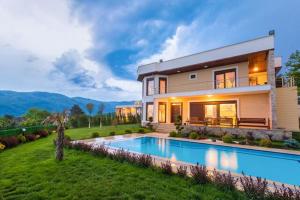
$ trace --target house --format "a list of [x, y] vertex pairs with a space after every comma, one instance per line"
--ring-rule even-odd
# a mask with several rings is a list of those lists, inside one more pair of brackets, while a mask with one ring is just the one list
[[142, 113], [142, 105], [141, 101], [137, 101], [132, 105], [119, 105], [115, 107], [115, 110], [116, 116], [123, 116], [128, 117], [130, 115], [134, 116], [139, 115], [143, 114]]
[[299, 130], [297, 99], [297, 90], [292, 81], [288, 79], [282, 79], [276, 80], [275, 74], [281, 68], [281, 62], [280, 58], [275, 58], [274, 53], [275, 49], [274, 40], [275, 38], [274, 31], [270, 31], [269, 35], [250, 40], [190, 55], [165, 61], [161, 60], [157, 62], [139, 66], [137, 71], [138, 75], [138, 80], [142, 82], [142, 101], [143, 107], [142, 124], [145, 125], [152, 116], [153, 123], [160, 127], [171, 125], [175, 122], [178, 116], [181, 116], [183, 123], [187, 125], [211, 126], [220, 127], [224, 126], [231, 127], [269, 129], [274, 129]]

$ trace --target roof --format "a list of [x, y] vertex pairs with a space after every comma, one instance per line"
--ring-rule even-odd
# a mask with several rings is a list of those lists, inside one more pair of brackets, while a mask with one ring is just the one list
[[156, 62], [144, 65], [139, 66], [137, 72], [138, 76], [138, 80], [142, 80], [144, 76], [166, 72], [176, 73], [176, 70], [180, 69], [181, 71], [187, 68], [193, 69], [192, 65], [193, 66], [197, 65], [198, 66], [207, 67], [206, 64], [213, 64], [215, 65], [223, 63], [219, 61], [223, 61], [232, 62], [229, 59], [235, 62], [242, 61], [249, 57], [247, 56], [257, 52], [261, 52], [269, 50], [274, 49], [274, 34], [266, 36], [250, 40], [222, 47], [190, 55], [169, 60], [161, 62]]

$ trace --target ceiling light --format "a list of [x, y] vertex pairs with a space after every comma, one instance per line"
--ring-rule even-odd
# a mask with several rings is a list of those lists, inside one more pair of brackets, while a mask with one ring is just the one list
[[258, 67], [254, 67], [253, 71], [254, 70], [256, 72], [259, 70]]

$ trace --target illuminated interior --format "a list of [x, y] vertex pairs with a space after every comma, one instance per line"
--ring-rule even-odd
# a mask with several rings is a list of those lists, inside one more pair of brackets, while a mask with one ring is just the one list
[[259, 85], [263, 85], [267, 84], [267, 57], [266, 53], [260, 53], [249, 57], [249, 63], [248, 67], [249, 73], [249, 85], [252, 86]]

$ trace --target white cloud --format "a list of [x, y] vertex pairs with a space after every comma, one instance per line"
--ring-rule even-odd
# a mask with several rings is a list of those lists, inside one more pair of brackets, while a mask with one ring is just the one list
[[[104, 64], [93, 61], [87, 56], [86, 52], [93, 47], [92, 38], [93, 34], [90, 28], [91, 24], [82, 24], [78, 19], [75, 12], [70, 10], [69, 1], [59, 0], [40, 1], [30, 0], [0, 0], [0, 61], [1, 77], [0, 81], [1, 89], [21, 91], [40, 91], [57, 92], [72, 96], [79, 96], [104, 100], [130, 100], [140, 98], [140, 93], [138, 83], [119, 79], [113, 76], [109, 67]], [[77, 63], [62, 71], [57, 70], [55, 63], [60, 57], [70, 51], [76, 52], [76, 56], [71, 59]], [[85, 85], [76, 84], [76, 80], [87, 79], [92, 82]], [[126, 91], [116, 91], [110, 90], [106, 86], [123, 88]]]
[[70, 16], [70, 11], [68, 5], [68, 1], [58, 0], [45, 1], [25, 0], [8, 0], [10, 1], [2, 0], [0, 3], [0, 22], [1, 26], [0, 33], [0, 43], [5, 44], [7, 43], [15, 47], [16, 49], [25, 50], [47, 59], [52, 59], [71, 49], [75, 49], [81, 53], [92, 46], [89, 27], [86, 25], [79, 24], [76, 17]]

